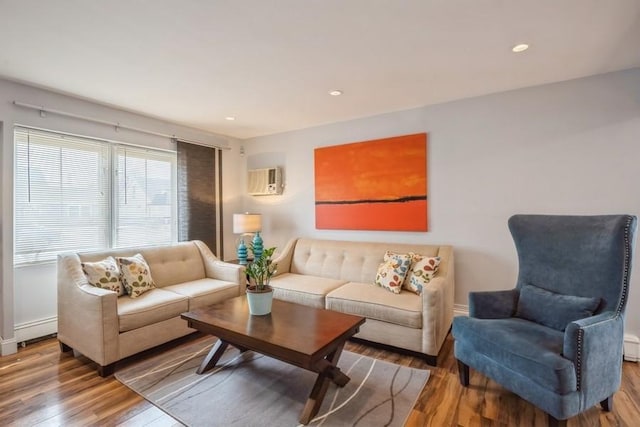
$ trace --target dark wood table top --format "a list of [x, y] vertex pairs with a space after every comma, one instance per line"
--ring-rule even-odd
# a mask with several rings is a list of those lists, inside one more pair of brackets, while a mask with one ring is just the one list
[[190, 326], [203, 332], [214, 335], [221, 339], [302, 367], [308, 369], [313, 369], [317, 361], [336, 349], [357, 332], [366, 319], [362, 317], [329, 310], [315, 308], [274, 299], [271, 314], [262, 316], [253, 316], [249, 314], [248, 304], [245, 296], [240, 296], [210, 306], [204, 307], [182, 314], [182, 318], [188, 321]]

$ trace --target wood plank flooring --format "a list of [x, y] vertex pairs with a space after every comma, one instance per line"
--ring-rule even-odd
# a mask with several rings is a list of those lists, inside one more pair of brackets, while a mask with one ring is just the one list
[[[86, 426], [90, 425], [111, 426], [181, 426], [176, 421], [118, 382], [113, 376], [106, 378], [99, 377], [92, 362], [81, 356], [76, 358], [60, 353], [57, 340], [52, 338], [22, 347], [17, 354], [0, 358], [0, 426]], [[546, 427], [546, 415], [528, 403], [472, 370], [469, 388], [465, 389], [459, 383], [453, 351], [453, 340], [449, 336], [440, 354], [440, 365], [434, 368], [416, 358], [370, 347], [362, 344], [348, 343], [345, 349], [380, 359], [404, 365], [431, 370], [431, 375], [410, 416], [406, 426], [462, 426], [467, 427], [516, 426]], [[597, 407], [569, 420], [568, 426], [640, 426], [640, 363], [624, 362], [622, 388], [614, 395], [614, 410], [608, 414]], [[135, 362], [138, 358], [184, 341], [202, 338], [197, 333], [121, 362], [115, 368]]]

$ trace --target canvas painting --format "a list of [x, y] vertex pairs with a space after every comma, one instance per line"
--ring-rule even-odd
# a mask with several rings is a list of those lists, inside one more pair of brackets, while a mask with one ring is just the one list
[[315, 204], [316, 228], [321, 229], [402, 231], [428, 231], [427, 212], [427, 133], [417, 134], [317, 148], [314, 153], [315, 175]]

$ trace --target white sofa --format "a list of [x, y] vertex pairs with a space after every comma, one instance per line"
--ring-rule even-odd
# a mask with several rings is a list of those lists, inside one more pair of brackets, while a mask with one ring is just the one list
[[[367, 341], [418, 354], [431, 364], [436, 365], [439, 351], [452, 324], [454, 297], [454, 275], [453, 250], [451, 246], [356, 242], [298, 238], [290, 241], [274, 261], [278, 264], [278, 269], [270, 284], [274, 289], [274, 298], [363, 316], [368, 319], [355, 337]], [[374, 284], [377, 269], [387, 251], [402, 253], [414, 252], [427, 256], [439, 256], [441, 260], [437, 273], [420, 295], [404, 290], [398, 295]]]
[[[96, 252], [63, 254], [58, 257], [58, 338], [62, 351], [75, 350], [97, 363], [100, 376], [112, 374], [115, 362], [131, 355], [193, 332], [180, 317], [181, 313], [245, 293], [245, 275], [241, 266], [220, 261], [202, 241], [190, 241], [167, 246], [132, 248]], [[136, 298], [119, 296], [114, 292], [90, 285], [82, 270], [81, 262], [96, 262], [111, 256], [131, 256], [137, 253], [141, 253], [149, 265], [151, 275], [157, 287]]]

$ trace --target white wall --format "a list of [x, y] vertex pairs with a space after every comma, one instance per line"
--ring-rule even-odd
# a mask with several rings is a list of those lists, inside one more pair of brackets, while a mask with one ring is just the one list
[[[469, 291], [513, 288], [517, 274], [517, 257], [507, 226], [507, 219], [514, 213], [587, 214], [640, 213], [639, 169], [640, 155], [640, 68], [625, 71], [519, 90], [280, 134], [245, 141], [244, 167], [283, 166], [287, 188], [282, 196], [244, 197], [246, 210], [264, 213], [265, 229], [263, 233], [266, 245], [282, 247], [291, 236], [304, 236], [344, 240], [443, 243], [454, 245], [456, 276], [456, 304], [466, 305]], [[429, 232], [377, 232], [316, 230], [314, 220], [314, 183], [313, 148], [414, 133], [428, 132]], [[640, 252], [636, 251], [627, 316], [627, 333], [640, 334]]]
[[0, 141], [2, 157], [0, 163], [1, 175], [0, 258], [0, 355], [14, 351], [17, 340], [32, 338], [26, 330], [29, 325], [35, 331], [55, 332], [56, 300], [56, 264], [43, 264], [13, 269], [13, 201], [12, 197], [13, 179], [13, 127], [17, 124], [157, 148], [175, 149], [168, 138], [154, 136], [98, 124], [51, 114], [41, 117], [38, 112], [13, 105], [13, 100], [87, 116], [210, 144], [231, 147], [231, 150], [223, 150], [223, 211], [224, 251], [226, 258], [234, 258], [235, 237], [231, 232], [232, 212], [241, 211], [238, 182], [241, 173], [236, 166], [239, 160], [238, 141], [232, 138], [207, 133], [155, 119], [40, 89], [0, 79]]

